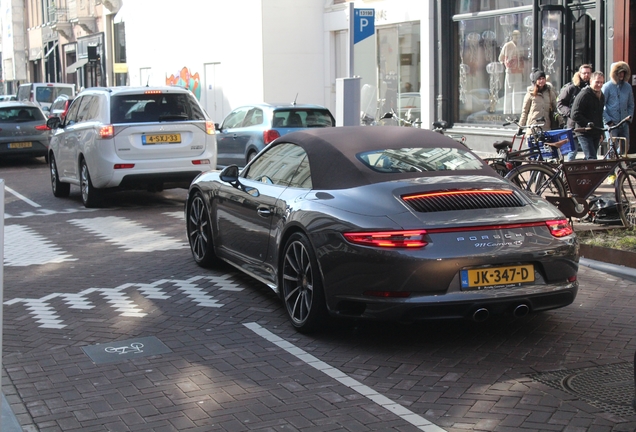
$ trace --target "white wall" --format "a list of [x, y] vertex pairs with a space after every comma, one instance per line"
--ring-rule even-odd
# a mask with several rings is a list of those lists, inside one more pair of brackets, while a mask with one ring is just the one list
[[[298, 103], [326, 104], [323, 93], [323, 48], [322, 29], [323, 0], [186, 0], [179, 7], [171, 0], [126, 0], [126, 38], [130, 85], [139, 85], [142, 74], [140, 68], [151, 68], [150, 85], [163, 85], [167, 76], [178, 73], [185, 66], [193, 73], [198, 73], [204, 87], [210, 84], [204, 82], [206, 70], [210, 71], [210, 64], [215, 64], [216, 86], [221, 85], [225, 104], [223, 114], [243, 104], [257, 102], [292, 102], [298, 92]], [[219, 123], [223, 118], [213, 118]]]
[[[207, 72], [214, 71], [217, 86], [221, 86], [224, 106], [219, 111], [225, 114], [240, 105], [255, 102], [292, 102], [298, 93], [297, 103], [318, 103], [335, 111], [335, 75], [334, 32], [348, 29], [348, 4], [333, 5], [327, 0], [184, 0], [177, 5], [171, 0], [125, 0], [127, 57], [131, 85], [140, 85], [141, 68], [151, 68], [150, 84], [160, 85], [165, 83], [166, 77], [177, 73], [184, 67], [199, 75], [203, 86], [213, 85], [203, 81]], [[434, 95], [433, 80], [426, 78], [433, 76], [432, 1], [392, 0], [359, 1], [355, 2], [355, 8], [374, 8], [376, 12], [376, 27], [410, 21], [421, 22], [422, 76], [422, 121], [427, 125], [433, 121]], [[223, 118], [214, 117], [219, 123]]]
[[263, 41], [264, 55], [263, 59], [264, 79], [264, 98], [266, 102], [292, 102], [297, 96], [297, 103], [314, 103], [326, 106], [323, 89], [328, 78], [324, 76], [324, 52], [329, 47], [324, 45], [323, 34], [324, 0], [263, 0]]

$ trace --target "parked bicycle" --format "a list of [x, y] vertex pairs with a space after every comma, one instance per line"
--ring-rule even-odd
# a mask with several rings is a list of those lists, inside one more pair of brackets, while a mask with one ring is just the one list
[[[493, 146], [497, 153], [497, 157], [486, 158], [484, 159], [488, 164], [492, 168], [503, 177], [504, 177], [513, 169], [526, 161], [535, 159], [542, 161], [552, 159], [551, 149], [546, 154], [544, 143], [548, 138], [543, 130], [544, 123], [537, 123], [530, 125], [520, 126], [517, 119], [509, 119], [503, 126], [514, 124], [519, 128], [514, 134], [512, 140], [506, 140], [493, 143]], [[522, 148], [525, 141], [530, 145], [526, 148]], [[528, 128], [530, 131], [530, 139], [526, 138]], [[517, 150], [513, 150], [518, 140]], [[542, 117], [538, 121], [543, 122]]]
[[444, 120], [434, 121], [432, 125], [433, 129], [432, 130], [443, 135], [445, 135], [466, 146], [466, 138], [463, 134], [449, 133], [446, 132], [448, 128], [448, 123]]
[[[551, 164], [538, 160], [526, 163], [513, 169], [505, 177], [524, 190], [543, 197], [556, 206], [569, 218], [586, 216], [590, 208], [588, 200], [610, 175], [617, 175], [614, 184], [614, 192], [618, 214], [624, 226], [631, 227], [636, 225], [636, 172], [631, 165], [633, 161], [619, 151], [617, 144], [618, 140], [612, 137], [608, 143], [608, 151], [605, 157], [599, 160], [588, 160], [564, 161], [559, 149], [564, 143], [547, 143], [559, 153], [558, 165]], [[606, 133], [618, 127], [632, 118], [627, 117], [617, 124], [603, 129]]]

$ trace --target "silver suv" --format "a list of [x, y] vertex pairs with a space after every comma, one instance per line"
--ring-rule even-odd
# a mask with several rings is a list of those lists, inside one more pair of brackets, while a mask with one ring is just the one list
[[216, 167], [216, 143], [214, 125], [191, 92], [180, 87], [114, 87], [110, 88], [89, 88], [80, 93], [73, 101], [64, 120], [54, 116], [47, 121], [47, 125], [54, 130], [49, 147], [49, 162], [53, 195], [57, 197], [68, 197], [71, 185], [80, 186], [83, 204], [87, 207], [99, 207], [104, 191], [131, 188], [157, 191], [176, 187], [187, 188], [195, 177], [200, 173]]

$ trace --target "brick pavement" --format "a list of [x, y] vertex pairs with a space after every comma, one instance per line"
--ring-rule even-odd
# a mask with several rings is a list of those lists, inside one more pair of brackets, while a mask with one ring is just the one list
[[[26, 216], [21, 206], [6, 223], [19, 224], [41, 234], [67, 254], [81, 259], [37, 266], [4, 268], [5, 301], [20, 298], [39, 299], [55, 294], [75, 294], [95, 287], [83, 299], [96, 306], [92, 309], [71, 308], [63, 295], [50, 298], [47, 303], [58, 315], [65, 327], [44, 329], [22, 302], [4, 306], [3, 375], [2, 390], [24, 431], [274, 431], [303, 431], [434, 430], [433, 424], [447, 431], [636, 431], [636, 413], [618, 403], [611, 404], [621, 415], [564, 387], [556, 388], [535, 378], [540, 375], [562, 373], [575, 379], [581, 371], [609, 370], [612, 366], [631, 364], [636, 346], [636, 282], [583, 266], [579, 274], [581, 289], [574, 305], [520, 319], [494, 319], [481, 324], [459, 321], [412, 324], [337, 322], [314, 335], [300, 335], [292, 329], [276, 296], [266, 287], [224, 266], [208, 272], [194, 265], [188, 249], [130, 253], [110, 242], [96, 241], [94, 233], [79, 229], [68, 220], [114, 216], [129, 219], [171, 238], [183, 239], [183, 225], [171, 215], [181, 208], [158, 202], [146, 205], [131, 194], [131, 208], [110, 208], [92, 212]], [[153, 335], [169, 348], [170, 352], [96, 365], [82, 348]], [[200, 280], [195, 284], [222, 306], [212, 307], [193, 301], [193, 296], [172, 282], [158, 285], [166, 299], [145, 295], [139, 288], [165, 280], [187, 280], [201, 276], [224, 276], [230, 273], [240, 290], [226, 290], [220, 285]], [[145, 315], [127, 317], [103, 296], [118, 291]], [[596, 382], [597, 388], [633, 395], [632, 375], [621, 382]], [[49, 209], [79, 201], [75, 190], [69, 200], [50, 201], [50, 192], [29, 196]], [[255, 325], [283, 340], [279, 346], [252, 329]], [[34, 180], [46, 185], [48, 173], [43, 169], [41, 177]]]
[[[66, 330], [38, 329], [31, 319], [9, 312], [9, 325], [5, 324], [4, 393], [24, 430], [58, 431], [79, 430], [230, 430], [419, 430], [391, 412], [256, 335], [242, 324], [253, 322], [418, 415], [448, 431], [511, 431], [515, 430], [596, 431], [627, 431], [636, 429], [636, 415], [622, 418], [599, 409], [564, 390], [557, 390], [530, 378], [533, 374], [553, 370], [588, 368], [631, 361], [636, 341], [634, 283], [583, 267], [580, 274], [582, 291], [573, 306], [515, 321], [497, 320], [480, 325], [458, 322], [405, 325], [381, 323], [348, 324], [310, 337], [295, 333], [286, 322], [280, 303], [267, 288], [238, 276], [246, 289], [228, 302], [228, 309], [211, 310], [197, 307], [175, 292], [171, 308], [136, 299], [150, 314], [141, 321], [102, 311], [98, 314], [75, 311], [76, 323]], [[81, 349], [85, 344], [153, 334], [168, 346], [173, 353], [96, 366]], [[178, 263], [186, 273], [200, 271], [181, 258]]]

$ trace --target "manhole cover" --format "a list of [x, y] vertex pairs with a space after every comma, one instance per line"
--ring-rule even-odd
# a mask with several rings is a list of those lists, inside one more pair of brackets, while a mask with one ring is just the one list
[[630, 363], [620, 363], [589, 368], [573, 369], [536, 374], [529, 377], [558, 390], [563, 390], [578, 397], [591, 405], [608, 413], [623, 417], [628, 417], [636, 415], [632, 405], [632, 401], [634, 397], [634, 366]]
[[97, 364], [111, 363], [141, 357], [163, 354], [173, 352], [156, 337], [150, 336], [95, 345], [82, 347], [82, 350]]

